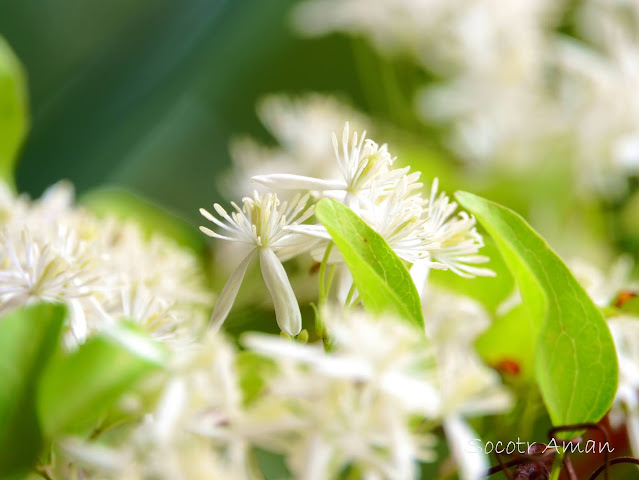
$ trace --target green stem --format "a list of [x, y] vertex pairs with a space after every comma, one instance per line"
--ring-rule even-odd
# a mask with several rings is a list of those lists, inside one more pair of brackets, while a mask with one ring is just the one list
[[348, 292], [347, 297], [345, 301], [345, 305], [346, 307], [350, 307], [352, 306], [351, 304], [356, 288], [355, 284], [353, 283]]
[[[325, 273], [326, 267], [328, 260], [333, 244], [334, 243], [330, 242], [327, 247], [320, 266], [319, 271], [319, 283], [318, 287], [319, 293], [319, 303], [320, 305], [324, 304], [328, 295], [328, 291], [325, 286]], [[332, 281], [332, 274], [329, 280]], [[327, 288], [330, 289], [330, 282]]]
[[549, 478], [549, 480], [559, 480], [560, 475], [563, 467], [563, 463], [565, 451], [561, 450], [563, 451], [558, 452], [554, 462], [552, 468]]

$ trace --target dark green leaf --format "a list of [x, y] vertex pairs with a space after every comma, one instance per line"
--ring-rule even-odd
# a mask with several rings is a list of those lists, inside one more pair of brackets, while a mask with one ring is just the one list
[[618, 372], [615, 348], [611, 335], [602, 315], [562, 261], [543, 239], [518, 215], [505, 207], [466, 192], [458, 192], [456, 196], [461, 205], [475, 215], [495, 241], [501, 253], [518, 283], [522, 298], [531, 315], [533, 331], [536, 335], [535, 356], [535, 375], [551, 419], [555, 425], [597, 421], [608, 411], [616, 393]]
[[326, 228], [342, 255], [357, 288], [364, 307], [374, 313], [390, 312], [423, 327], [423, 319], [419, 295], [406, 267], [380, 235], [373, 230], [351, 210], [340, 202], [330, 199], [321, 199], [315, 207], [315, 215]]

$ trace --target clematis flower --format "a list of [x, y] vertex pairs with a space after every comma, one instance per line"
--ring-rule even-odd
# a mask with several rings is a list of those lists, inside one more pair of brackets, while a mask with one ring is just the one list
[[294, 293], [283, 266], [282, 261], [293, 257], [309, 249], [314, 244], [308, 241], [308, 237], [287, 231], [286, 227], [302, 222], [312, 215], [312, 207], [304, 210], [310, 196], [295, 197], [289, 202], [280, 203], [276, 194], [261, 194], [254, 192], [253, 197], [244, 197], [242, 208], [232, 202], [235, 211], [229, 215], [219, 204], [214, 204], [214, 209], [225, 222], [221, 221], [205, 209], [200, 209], [201, 214], [224, 231], [223, 235], [201, 225], [200, 230], [208, 236], [245, 245], [250, 250], [231, 275], [219, 297], [211, 318], [211, 327], [217, 331], [225, 320], [239, 291], [243, 278], [252, 259], [258, 255], [264, 280], [273, 300], [278, 324], [282, 331], [290, 335], [297, 335], [301, 330], [301, 313]]
[[372, 140], [366, 138], [366, 131], [361, 136], [355, 131], [351, 137], [348, 122], [346, 122], [342, 135], [341, 150], [336, 135], [332, 137], [334, 150], [342, 178], [331, 180], [321, 179], [298, 175], [284, 174], [260, 175], [253, 177], [251, 181], [276, 189], [308, 190], [328, 193], [341, 199], [351, 208], [359, 206], [359, 195], [370, 190], [372, 186], [389, 189], [393, 188], [408, 169], [391, 169], [394, 159], [389, 153], [385, 144], [380, 146]]

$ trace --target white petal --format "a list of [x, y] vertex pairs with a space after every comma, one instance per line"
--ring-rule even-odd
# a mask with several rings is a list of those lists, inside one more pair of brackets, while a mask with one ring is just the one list
[[242, 344], [254, 351], [266, 356], [304, 362], [314, 363], [319, 359], [323, 357], [323, 347], [314, 345], [302, 344], [285, 339], [278, 336], [254, 333], [249, 333], [242, 336]]
[[489, 468], [488, 458], [483, 451], [477, 452], [476, 444], [477, 434], [473, 431], [467, 423], [457, 416], [449, 416], [444, 420], [443, 425], [446, 436], [451, 449], [452, 455], [458, 467], [460, 480], [479, 480], [484, 479]]
[[255, 255], [256, 249], [253, 249], [242, 261], [236, 268], [228, 280], [217, 301], [210, 322], [210, 328], [215, 331], [219, 329], [229, 313], [234, 302], [250, 262]]
[[273, 174], [271, 175], [261, 175], [252, 177], [252, 182], [261, 184], [274, 189], [299, 190], [315, 190], [319, 191], [330, 190], [344, 190], [347, 186], [345, 182], [337, 180], [332, 181], [297, 175], [287, 174]]
[[292, 225], [284, 228], [285, 231], [295, 233], [331, 240], [332, 238], [324, 226], [320, 225]]
[[431, 263], [430, 259], [425, 259], [416, 262], [411, 266], [410, 270], [410, 274], [413, 281], [416, 287], [418, 293], [422, 298], [424, 295], [424, 291], [431, 267]]
[[286, 273], [281, 262], [273, 251], [267, 247], [260, 249], [260, 263], [262, 274], [268, 289], [272, 297], [274, 304], [277, 322], [281, 330], [290, 335], [297, 335], [301, 330], [301, 314], [298, 303]]

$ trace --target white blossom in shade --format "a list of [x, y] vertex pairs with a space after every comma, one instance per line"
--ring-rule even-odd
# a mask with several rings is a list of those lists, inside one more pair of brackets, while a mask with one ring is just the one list
[[321, 192], [341, 199], [351, 208], [359, 206], [359, 196], [363, 193], [367, 193], [374, 185], [380, 189], [392, 189], [409, 169], [391, 169], [394, 159], [389, 153], [385, 144], [380, 146], [372, 140], [366, 138], [366, 131], [360, 135], [354, 131], [351, 137], [348, 121], [343, 130], [341, 145], [338, 141], [337, 137], [333, 132], [333, 146], [339, 169], [340, 178], [332, 179], [324, 179], [292, 174], [279, 174], [261, 175], [253, 177], [252, 181], [275, 189], [306, 190]]
[[425, 230], [437, 247], [431, 248], [430, 253], [433, 259], [443, 267], [463, 277], [486, 276], [494, 276], [495, 274], [491, 269], [475, 266], [489, 261], [488, 257], [476, 254], [480, 248], [484, 246], [483, 239], [476, 229], [476, 220], [465, 211], [457, 212], [457, 202], [451, 202], [448, 196], [443, 191], [437, 196], [438, 180], [435, 179], [432, 184], [429, 201], [426, 208], [426, 221]]
[[200, 227], [201, 231], [211, 237], [239, 243], [245, 246], [248, 252], [229, 279], [219, 297], [211, 318], [212, 327], [217, 330], [225, 320], [235, 299], [249, 264], [254, 257], [258, 256], [264, 280], [273, 300], [277, 321], [281, 330], [291, 335], [297, 335], [301, 329], [301, 315], [298, 303], [283, 266], [282, 262], [312, 248], [313, 244], [303, 235], [287, 231], [286, 227], [300, 223], [312, 215], [312, 207], [306, 209], [309, 196], [296, 196], [289, 202], [280, 202], [276, 194], [261, 194], [254, 192], [253, 197], [244, 197], [242, 208], [232, 202], [235, 211], [229, 215], [218, 203], [214, 205], [215, 212], [224, 220], [222, 221], [204, 209], [199, 210], [202, 215], [221, 229], [222, 235], [206, 227]]
[[296, 478], [305, 479], [334, 478], [345, 466], [352, 465], [362, 472], [363, 478], [414, 478], [417, 460], [433, 461], [433, 440], [431, 435], [415, 430], [415, 418], [436, 416], [441, 409], [438, 391], [432, 387], [437, 383], [431, 348], [419, 329], [392, 317], [373, 318], [360, 311], [342, 315], [328, 310], [321, 313], [330, 331], [331, 349], [327, 354], [320, 346], [299, 344], [277, 337], [260, 334], [246, 334], [241, 341], [251, 349], [276, 361], [281, 375], [269, 384], [269, 391], [278, 398], [288, 398], [293, 411], [297, 411], [306, 424], [293, 439], [287, 452], [289, 465]]
[[[362, 128], [367, 122], [363, 116], [348, 105], [331, 96], [314, 93], [302, 96], [290, 96], [281, 94], [269, 95], [258, 102], [257, 111], [260, 120], [278, 143], [278, 147], [268, 147], [261, 145], [251, 138], [241, 138], [231, 141], [230, 152], [233, 163], [232, 171], [223, 179], [223, 190], [235, 196], [244, 196], [253, 193], [246, 188], [246, 178], [277, 172], [283, 172], [321, 178], [333, 178], [339, 175], [339, 169], [333, 160], [334, 154], [330, 138], [330, 132], [340, 129], [343, 125], [345, 118], [351, 119], [351, 124], [358, 129]], [[277, 193], [281, 196], [287, 193], [280, 189]], [[256, 185], [266, 192], [264, 187]]]

